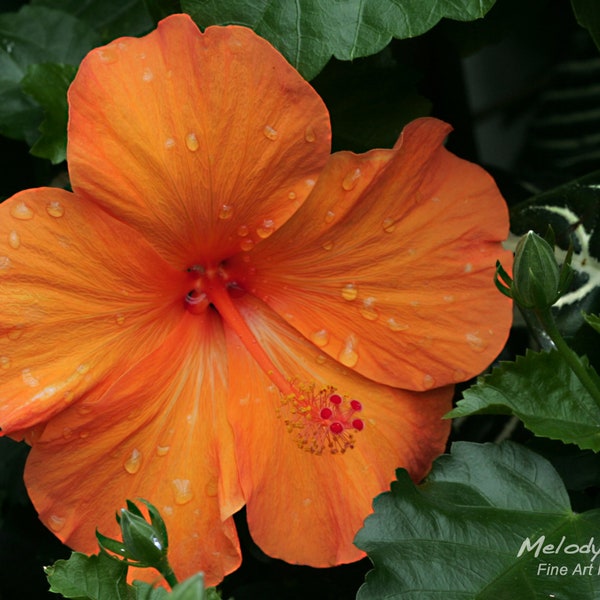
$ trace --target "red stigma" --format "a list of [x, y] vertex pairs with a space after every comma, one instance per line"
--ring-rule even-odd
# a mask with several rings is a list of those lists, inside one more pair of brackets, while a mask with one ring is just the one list
[[332, 404], [339, 405], [342, 403], [343, 399], [339, 394], [332, 394], [329, 396], [329, 400]]
[[361, 411], [362, 409], [362, 404], [357, 400], [353, 399], [350, 403], [351, 408], [355, 411]]
[[355, 430], [360, 431], [362, 431], [364, 427], [364, 422], [360, 419], [354, 419], [352, 422], [352, 426]]
[[341, 434], [344, 430], [344, 426], [339, 422], [332, 422], [329, 427], [331, 432], [337, 435]]
[[326, 420], [331, 418], [333, 414], [333, 412], [330, 408], [326, 407], [325, 407], [321, 409], [320, 414], [321, 418]]

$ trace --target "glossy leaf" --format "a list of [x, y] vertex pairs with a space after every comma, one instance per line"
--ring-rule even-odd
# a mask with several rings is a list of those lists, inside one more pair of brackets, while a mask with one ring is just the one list
[[[571, 510], [567, 493], [557, 473], [544, 458], [516, 444], [509, 442], [502, 445], [462, 443], [453, 444], [451, 455], [440, 456], [425, 484], [416, 487], [404, 470], [399, 470], [390, 490], [374, 500], [374, 514], [367, 518], [363, 529], [357, 535], [356, 544], [367, 552], [375, 567], [368, 575], [357, 596], [358, 600], [373, 600], [383, 598], [422, 599], [533, 600], [545, 598], [592, 598], [600, 595], [599, 554], [600, 509], [577, 514]], [[555, 574], [551, 567], [564, 569]]]
[[[525, 357], [518, 357], [515, 363], [506, 362], [495, 368], [492, 373], [479, 379], [478, 383], [463, 393], [463, 398], [447, 416], [458, 417], [474, 414], [515, 414], [524, 422], [525, 426], [537, 435], [576, 444], [583, 449], [600, 450], [600, 408], [558, 352], [554, 351], [537, 353], [529, 350]], [[584, 358], [580, 358], [594, 381], [600, 386], [600, 378]]]
[[89, 556], [79, 553], [73, 553], [68, 560], [60, 560], [53, 565], [45, 569], [50, 585], [50, 591], [60, 594], [64, 597], [80, 600], [129, 600], [129, 593], [126, 579], [127, 567], [113, 560], [104, 554]]
[[393, 37], [401, 39], [418, 36], [432, 28], [444, 17], [457, 20], [466, 21], [483, 17], [496, 0], [376, 0], [352, 0], [324, 2], [317, 0], [283, 0], [276, 2], [269, 0], [233, 0], [226, 2], [219, 0], [182, 0], [182, 9], [191, 15], [201, 27], [216, 24], [227, 24], [234, 23], [249, 26], [279, 49], [286, 57], [307, 79], [311, 79], [318, 74], [332, 56], [342, 60], [350, 60], [376, 53], [388, 44]]

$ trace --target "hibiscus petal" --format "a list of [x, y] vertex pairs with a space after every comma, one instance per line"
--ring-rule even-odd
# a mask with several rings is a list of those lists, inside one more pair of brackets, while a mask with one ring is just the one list
[[220, 260], [241, 248], [245, 251], [280, 227], [305, 199], [327, 159], [330, 146], [329, 113], [316, 93], [273, 47], [250, 30], [242, 27], [210, 27], [202, 34], [187, 15], [174, 15], [160, 22], [157, 30], [140, 39], [122, 38], [92, 52], [84, 60], [69, 93], [70, 111], [68, 156], [73, 189], [142, 232], [164, 257], [179, 268], [190, 267], [190, 259], [204, 264]]
[[0, 379], [3, 393], [0, 408], [0, 423], [3, 433], [17, 437], [73, 404], [108, 375], [114, 377], [157, 346], [184, 313], [183, 300], [189, 275], [175, 271], [135, 232], [94, 206], [79, 200], [65, 190], [42, 188], [20, 193], [0, 205], [0, 294], [2, 298], [0, 321]]
[[419, 390], [463, 380], [480, 372], [496, 357], [505, 341], [511, 322], [511, 302], [496, 291], [493, 280], [496, 259], [510, 265], [511, 255], [503, 250], [500, 243], [508, 234], [508, 211], [491, 177], [480, 168], [449, 153], [441, 146], [450, 127], [433, 119], [421, 119], [407, 126], [394, 150], [376, 150], [360, 156], [349, 153], [334, 154], [309, 198], [287, 225], [243, 258], [234, 257], [228, 265], [233, 278], [268, 304], [325, 353], [370, 378], [389, 385]]
[[[227, 339], [230, 358], [230, 372], [237, 375], [231, 382], [229, 418], [234, 430], [241, 483], [246, 497], [248, 522], [252, 537], [266, 554], [289, 562], [324, 567], [357, 560], [364, 554], [353, 545], [354, 536], [371, 510], [372, 497], [388, 488], [397, 467], [405, 467], [416, 481], [427, 473], [434, 458], [444, 451], [450, 424], [441, 417], [451, 406], [452, 386], [428, 392], [407, 392], [374, 383], [328, 358], [256, 299], [247, 295], [237, 301], [237, 305], [257, 339], [277, 368], [309, 396], [331, 385], [339, 394], [361, 402], [363, 408], [348, 419], [361, 418], [363, 430], [328, 436], [317, 415], [306, 412], [306, 407], [289, 402], [240, 348], [239, 338], [229, 330]], [[342, 452], [345, 436], [354, 435], [354, 446]], [[334, 454], [328, 446], [329, 440], [334, 442]]]
[[164, 517], [169, 535], [169, 559], [178, 577], [186, 578], [202, 569], [208, 585], [214, 585], [240, 564], [240, 554], [232, 514], [243, 505], [233, 450], [232, 434], [225, 413], [228, 374], [224, 339], [220, 320], [212, 310], [201, 317], [187, 315], [160, 348], [133, 367], [110, 386], [102, 386], [89, 395], [82, 410], [75, 407], [53, 419], [31, 451], [26, 470], [26, 481], [30, 495], [43, 521], [69, 546], [85, 552], [97, 551], [94, 529], [112, 537], [119, 535], [114, 518], [115, 510], [125, 506], [125, 499], [145, 498], [154, 504]]

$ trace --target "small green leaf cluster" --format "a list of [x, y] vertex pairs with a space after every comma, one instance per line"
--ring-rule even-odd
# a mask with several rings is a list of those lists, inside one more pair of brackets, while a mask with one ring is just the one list
[[[178, 582], [167, 560], [168, 536], [165, 524], [158, 510], [150, 502], [141, 499], [149, 514], [149, 521], [135, 503], [127, 500], [127, 509], [122, 509], [116, 516], [124, 539], [121, 541], [109, 538], [97, 532], [97, 537], [100, 548], [99, 554], [89, 556], [75, 551], [68, 560], [60, 560], [45, 570], [50, 586], [50, 591], [60, 594], [66, 598], [75, 598], [79, 600], [219, 600], [220, 596], [214, 588], [205, 588], [203, 574], [199, 573], [182, 582]], [[131, 585], [127, 583], [128, 568], [133, 566], [139, 568], [153, 568], [160, 572], [172, 588], [170, 592], [165, 587], [156, 587], [143, 581], [134, 581]]]

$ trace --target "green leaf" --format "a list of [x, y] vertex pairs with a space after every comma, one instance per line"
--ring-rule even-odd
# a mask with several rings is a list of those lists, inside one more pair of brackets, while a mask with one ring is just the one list
[[68, 109], [67, 98], [67, 90], [77, 71], [76, 67], [69, 65], [50, 63], [32, 65], [27, 69], [27, 73], [22, 82], [22, 90], [33, 98], [42, 108], [44, 112], [44, 119], [39, 127], [40, 137], [36, 140], [31, 149], [31, 153], [36, 156], [49, 159], [53, 164], [61, 163], [66, 157]]
[[571, 0], [572, 8], [579, 24], [588, 30], [597, 47], [600, 49], [600, 12], [597, 0]]
[[[557, 473], [545, 459], [517, 444], [507, 442], [499, 446], [491, 444], [480, 445], [465, 442], [453, 444], [450, 455], [441, 456], [424, 484], [416, 487], [404, 469], [399, 470], [390, 490], [374, 500], [374, 514], [368, 517], [355, 539], [356, 546], [367, 552], [374, 565], [359, 593], [356, 600], [373, 600], [397, 598], [404, 600], [531, 600], [551, 598], [597, 598], [600, 593], [600, 557], [594, 553], [600, 549], [600, 509], [576, 514], [570, 508], [568, 495]], [[564, 570], [552, 573], [551, 567]]]
[[[44, 119], [44, 111], [34, 99], [23, 91], [21, 85], [29, 66], [44, 63], [54, 63], [77, 66], [88, 51], [100, 43], [99, 37], [88, 25], [65, 13], [39, 6], [35, 7], [26, 5], [19, 12], [0, 14], [0, 134], [13, 138], [25, 140], [32, 145], [39, 137], [38, 127]], [[30, 80], [29, 85], [38, 89], [45, 84], [43, 80], [37, 84]], [[43, 70], [39, 72], [45, 78], [48, 74]]]
[[32, 0], [32, 4], [38, 6], [44, 6], [60, 10], [83, 21], [96, 30], [101, 36], [104, 42], [110, 41], [121, 36], [137, 36], [146, 33], [155, 26], [144, 0], [91, 0]]
[[598, 333], [600, 333], [600, 316], [598, 315], [590, 315], [584, 314], [583, 316], [585, 321]]
[[202, 573], [198, 573], [175, 586], [171, 592], [162, 587], [154, 587], [146, 582], [136, 581], [133, 582], [133, 587], [135, 591], [134, 600], [219, 600], [221, 597], [214, 588], [204, 588], [204, 577]]
[[466, 21], [483, 17], [496, 0], [380, 0], [333, 0], [326, 2], [319, 0], [232, 0], [225, 2], [218, 0], [182, 0], [181, 4], [184, 11], [189, 13], [201, 27], [217, 24], [241, 24], [251, 28], [271, 42], [305, 78], [311, 79], [318, 74], [332, 56], [342, 60], [350, 60], [376, 53], [386, 46], [393, 37], [401, 39], [418, 36], [432, 28], [444, 17], [457, 20]]
[[129, 600], [128, 586], [126, 581], [127, 567], [111, 559], [104, 554], [88, 556], [80, 553], [73, 553], [68, 560], [59, 560], [53, 565], [45, 569], [50, 585], [50, 591], [60, 594], [66, 598], [81, 600]]
[[[528, 350], [525, 357], [518, 357], [515, 362], [503, 362], [489, 374], [479, 379], [477, 384], [466, 390], [455, 408], [447, 416], [452, 418], [474, 414], [514, 414], [522, 420], [526, 427], [537, 435], [576, 444], [583, 449], [600, 450], [600, 408], [559, 353], [555, 350], [538, 353]], [[600, 378], [583, 357], [582, 363], [594, 381], [600, 386]]]

